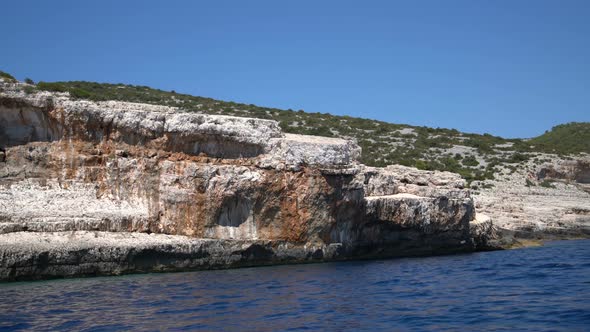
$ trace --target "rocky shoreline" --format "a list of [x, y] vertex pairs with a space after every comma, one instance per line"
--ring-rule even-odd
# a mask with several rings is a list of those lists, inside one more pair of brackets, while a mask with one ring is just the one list
[[246, 267], [268, 265], [314, 263], [346, 260], [438, 255], [473, 251], [471, 247], [440, 247], [434, 248], [417, 244], [412, 248], [405, 248], [394, 246], [383, 248], [354, 246], [348, 247], [339, 243], [315, 245], [293, 243], [284, 241], [252, 240], [200, 239], [175, 235], [136, 233], [76, 231], [72, 232], [20, 232], [8, 234], [0, 234], [0, 248], [2, 263], [0, 267], [0, 276], [3, 281], [19, 281], [74, 277], [116, 275], [135, 273], [173, 272]]
[[515, 243], [496, 224], [496, 205], [483, 191], [474, 197], [463, 179], [455, 173], [419, 170], [403, 166], [369, 167], [359, 163], [360, 149], [353, 141], [283, 133], [275, 121], [188, 113], [169, 107], [120, 102], [95, 102], [71, 99], [66, 93], [24, 93], [23, 84], [3, 82], [0, 87], [0, 281], [29, 280], [66, 277], [226, 268], [262, 265], [439, 254], [499, 249]]

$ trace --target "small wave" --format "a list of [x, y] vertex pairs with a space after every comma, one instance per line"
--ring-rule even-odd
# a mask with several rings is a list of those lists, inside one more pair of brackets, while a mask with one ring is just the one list
[[571, 269], [575, 268], [574, 265], [566, 263], [548, 263], [544, 264], [533, 266], [534, 269], [561, 269], [559, 270]]
[[400, 279], [396, 278], [394, 279], [382, 280], [372, 283], [372, 285], [387, 285], [396, 284], [400, 282]]
[[474, 268], [469, 271], [477, 272], [486, 271], [491, 271], [492, 269], [488, 267], [476, 267], [478, 268]]

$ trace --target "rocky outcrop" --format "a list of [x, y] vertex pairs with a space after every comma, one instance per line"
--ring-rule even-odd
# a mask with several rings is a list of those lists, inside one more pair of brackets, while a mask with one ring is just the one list
[[99, 232], [76, 231], [74, 232], [53, 232], [49, 233], [23, 232], [0, 234], [0, 250], [3, 254], [0, 269], [0, 277], [4, 280], [35, 279], [54, 278], [60, 276], [90, 276], [145, 272], [183, 271], [198, 269], [214, 269], [300, 262], [301, 263], [345, 258], [346, 254], [340, 244], [318, 245], [294, 244], [280, 241], [248, 240], [199, 239], [190, 237], [160, 234]]
[[563, 180], [571, 182], [575, 182], [581, 184], [590, 184], [590, 160], [577, 159], [579, 160], [564, 160], [554, 164], [545, 164], [541, 166], [537, 173], [537, 179], [542, 180], [546, 179], [559, 180]]
[[580, 156], [573, 160], [565, 160], [558, 156], [546, 155], [541, 158], [547, 161], [539, 165], [533, 160], [524, 163], [513, 170], [498, 174], [494, 180], [488, 180], [476, 191], [474, 196], [477, 210], [493, 218], [495, 225], [501, 233], [510, 238], [535, 239], [555, 239], [586, 238], [590, 237], [590, 192], [585, 181], [585, 176], [590, 164], [588, 157]]
[[228, 267], [355, 258], [404, 256], [475, 250], [486, 247], [494, 227], [471, 227], [476, 217], [473, 200], [459, 175], [446, 172], [426, 172], [401, 166], [374, 168], [359, 164], [360, 147], [349, 140], [284, 134], [275, 121], [188, 113], [168, 107], [118, 102], [72, 101], [66, 94], [46, 93], [24, 94], [21, 84], [3, 83], [0, 95], [0, 143], [3, 154], [0, 163], [0, 280], [13, 280], [68, 276]]

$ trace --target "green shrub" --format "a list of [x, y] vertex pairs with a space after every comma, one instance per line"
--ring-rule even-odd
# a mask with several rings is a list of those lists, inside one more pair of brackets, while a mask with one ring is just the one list
[[429, 162], [419, 159], [415, 161], [414, 167], [415, 167], [421, 170], [427, 170], [431, 168], [430, 166], [431, 166]]
[[42, 90], [54, 92], [67, 92], [68, 88], [63, 84], [57, 82], [53, 83], [41, 81], [37, 83], [37, 89]]
[[513, 153], [506, 161], [510, 163], [520, 163], [526, 161], [530, 158], [528, 155], [520, 153]]
[[467, 156], [462, 160], [462, 164], [466, 166], [477, 166], [480, 164], [474, 156]]
[[9, 82], [16, 82], [17, 80], [11, 75], [10, 74], [0, 70], [0, 78], [2, 78]]
[[89, 92], [83, 89], [79, 88], [74, 88], [69, 90], [70, 96], [77, 99], [92, 99], [92, 94]]
[[23, 89], [23, 91], [27, 94], [31, 94], [35, 92], [36, 92], [36, 88], [31, 86], [25, 86]]

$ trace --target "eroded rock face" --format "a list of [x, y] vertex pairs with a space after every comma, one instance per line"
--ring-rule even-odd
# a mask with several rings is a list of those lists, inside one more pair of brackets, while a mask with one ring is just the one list
[[551, 164], [543, 165], [537, 173], [537, 179], [542, 180], [546, 179], [553, 180], [564, 180], [569, 182], [573, 182], [590, 187], [590, 159], [584, 160], [579, 160], [565, 160], [555, 165]]
[[[473, 202], [460, 176], [446, 172], [424, 172], [401, 166], [374, 168], [358, 164], [360, 149], [354, 142], [339, 139], [283, 134], [275, 121], [185, 113], [167, 107], [117, 102], [72, 101], [64, 94], [41, 93], [26, 95], [19, 90], [18, 84], [4, 84], [0, 98], [0, 144], [3, 152], [0, 167], [0, 240], [17, 236], [25, 238], [43, 237], [50, 244], [40, 250], [56, 257], [52, 264], [60, 264], [59, 257], [77, 257], [77, 244], [60, 244], [62, 231], [97, 232], [99, 237], [113, 237], [105, 232], [165, 234], [184, 237], [189, 241], [249, 241], [249, 246], [264, 240], [268, 248], [266, 263], [365, 257], [385, 257], [475, 249], [470, 223], [475, 217]], [[2, 279], [20, 279], [40, 272], [29, 263], [33, 256], [22, 254], [22, 247], [7, 240], [0, 247]], [[230, 258], [236, 250], [233, 245], [209, 246], [205, 249], [175, 250], [168, 263], [170, 269], [183, 265], [177, 260], [193, 254], [214, 251], [216, 257], [223, 256], [223, 247]], [[93, 258], [84, 263], [102, 266], [95, 273], [108, 274], [99, 261], [126, 261], [120, 257]], [[63, 270], [48, 268], [52, 276], [88, 274], [77, 268]], [[224, 265], [206, 259], [184, 266], [190, 268]], [[112, 273], [133, 271], [133, 263]], [[301, 248], [283, 255], [285, 247]], [[225, 266], [237, 266], [231, 258]], [[107, 251], [122, 254], [127, 249]], [[151, 248], [161, 248], [157, 240]]]

